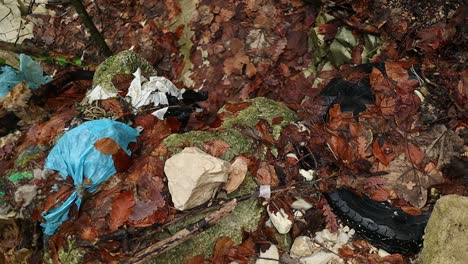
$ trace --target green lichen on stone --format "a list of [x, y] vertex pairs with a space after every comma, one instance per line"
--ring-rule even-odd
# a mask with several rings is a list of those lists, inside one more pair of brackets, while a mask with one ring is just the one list
[[421, 253], [421, 264], [465, 264], [468, 259], [468, 245], [467, 241], [468, 235], [468, 197], [453, 195], [448, 195], [439, 199], [436, 204], [426, 227], [425, 232], [423, 249]]
[[111, 92], [119, 92], [112, 83], [112, 78], [117, 74], [133, 74], [140, 67], [143, 76], [148, 77], [156, 75], [156, 70], [143, 58], [139, 55], [134, 52], [129, 50], [126, 50], [108, 58], [98, 66], [94, 75], [93, 82], [93, 88], [99, 85], [105, 90]]
[[[259, 97], [246, 100], [246, 102], [251, 102], [250, 106], [240, 111], [236, 117], [230, 119], [226, 119], [220, 127], [227, 130], [235, 128], [237, 125], [241, 125], [245, 127], [255, 127], [259, 120], [263, 119], [266, 120], [273, 129], [273, 134], [274, 139], [278, 139], [281, 131], [283, 127], [292, 122], [298, 120], [297, 115], [283, 104], [263, 97]], [[277, 118], [282, 117], [281, 123], [274, 125], [273, 123], [273, 119]], [[224, 107], [218, 112], [229, 112]]]
[[22, 180], [29, 180], [33, 178], [34, 177], [32, 172], [30, 171], [24, 171], [20, 172], [15, 172], [10, 175], [9, 178], [12, 182], [16, 183]]
[[[272, 137], [278, 139], [280, 135], [282, 128], [291, 122], [297, 120], [295, 113], [282, 104], [266, 98], [261, 97], [247, 100], [252, 105], [240, 111], [234, 118], [226, 118], [218, 131], [209, 132], [205, 131], [192, 131], [182, 134], [172, 134], [163, 141], [170, 153], [174, 154], [179, 152], [188, 145], [198, 147], [203, 149], [203, 143], [213, 140], [223, 140], [231, 147], [220, 158], [228, 161], [237, 156], [244, 153], [253, 154], [258, 148], [261, 143], [243, 134], [238, 130], [238, 126], [247, 127], [254, 127], [260, 119], [266, 120], [272, 127]], [[259, 153], [255, 153], [261, 158], [265, 156], [268, 149], [265, 145]], [[280, 123], [274, 125], [272, 120], [277, 117], [283, 118]], [[223, 107], [219, 112], [228, 112]]]
[[[264, 209], [260, 206], [255, 198], [251, 199], [238, 203], [234, 211], [225, 219], [218, 224], [208, 229], [197, 235], [192, 239], [185, 242], [167, 252], [160, 256], [153, 259], [149, 263], [167, 264], [176, 263], [183, 263], [185, 258], [201, 254], [206, 256], [210, 256], [216, 241], [219, 237], [224, 236], [230, 237], [236, 245], [242, 242], [242, 231], [254, 231], [256, 228]], [[194, 222], [202, 218], [199, 215], [198, 217], [185, 221], [185, 223]], [[178, 230], [172, 230], [172, 232], [176, 232]]]
[[252, 145], [256, 143], [251, 139], [247, 138], [239, 132], [234, 130], [230, 130], [219, 133], [208, 132], [204, 131], [192, 131], [182, 134], [173, 134], [166, 138], [163, 142], [168, 148], [171, 153], [175, 154], [181, 151], [188, 143], [192, 146], [195, 146], [203, 149], [203, 143], [213, 140], [222, 140], [229, 144], [230, 148], [219, 158], [226, 160], [230, 160], [236, 156], [243, 153], [252, 153], [254, 149]]

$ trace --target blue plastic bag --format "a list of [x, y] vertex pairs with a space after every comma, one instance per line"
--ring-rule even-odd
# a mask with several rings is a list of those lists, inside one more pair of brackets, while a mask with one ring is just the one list
[[47, 83], [51, 81], [51, 77], [43, 75], [43, 71], [39, 64], [34, 61], [30, 56], [24, 54], [20, 54], [20, 63], [18, 71], [13, 68], [9, 66], [2, 66], [0, 69], [0, 98], [2, 98], [13, 88], [21, 81], [25, 81], [28, 85], [30, 89], [37, 89], [41, 85]]
[[[127, 149], [129, 142], [136, 142], [136, 138], [139, 134], [137, 130], [123, 123], [105, 119], [86, 122], [64, 134], [51, 151], [46, 159], [45, 168], [58, 171], [64, 179], [69, 176], [73, 178], [75, 189], [68, 199], [59, 206], [41, 214], [47, 222], [40, 224], [45, 228], [44, 233], [51, 236], [61, 224], [68, 219], [68, 213], [73, 203], [80, 209], [81, 201], [80, 192], [82, 188], [91, 193], [97, 190], [100, 184], [116, 173], [114, 162], [111, 155], [104, 154], [94, 147], [94, 143], [100, 139], [105, 138], [110, 138], [115, 141], [118, 145], [130, 155], [131, 151]], [[91, 181], [90, 185], [85, 183]], [[86, 177], [90, 181], [85, 181]]]

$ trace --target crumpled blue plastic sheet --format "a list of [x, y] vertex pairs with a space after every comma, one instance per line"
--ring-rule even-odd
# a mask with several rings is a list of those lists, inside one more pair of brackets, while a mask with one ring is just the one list
[[4, 66], [0, 67], [0, 98], [2, 98], [21, 81], [25, 81], [28, 85], [30, 89], [36, 89], [40, 87], [40, 85], [47, 83], [52, 80], [50, 76], [44, 76], [43, 71], [39, 64], [34, 61], [30, 56], [24, 54], [20, 54], [20, 60], [19, 71], [9, 66]]
[[[60, 225], [68, 219], [68, 215], [70, 208], [74, 203], [79, 210], [82, 199], [80, 192], [84, 188], [87, 192], [91, 193], [97, 190], [100, 184], [116, 173], [112, 155], [108, 155], [101, 152], [94, 147], [95, 142], [103, 138], [111, 138], [124, 150], [130, 155], [131, 151], [127, 149], [129, 142], [136, 142], [136, 139], [139, 134], [137, 130], [123, 123], [106, 119], [92, 121], [86, 122], [64, 134], [51, 151], [46, 159], [45, 168], [56, 170], [65, 179], [69, 176], [73, 178], [75, 189], [68, 199], [59, 206], [41, 214], [46, 222], [41, 224], [44, 228], [45, 235], [53, 235]], [[85, 178], [90, 180], [85, 182]], [[86, 184], [90, 181], [90, 185]]]

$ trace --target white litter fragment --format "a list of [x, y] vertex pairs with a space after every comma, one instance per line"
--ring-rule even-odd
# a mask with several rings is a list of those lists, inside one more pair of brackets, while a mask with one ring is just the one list
[[271, 209], [271, 205], [270, 204], [267, 208], [267, 210], [268, 214], [273, 225], [280, 234], [285, 234], [289, 232], [292, 227], [293, 222], [289, 219], [288, 215], [284, 210], [283, 208], [280, 208], [280, 210], [274, 213]]
[[267, 199], [267, 200], [271, 198], [271, 185], [260, 185], [259, 190], [259, 197], [261, 197]]
[[163, 107], [165, 108], [162, 108], [153, 112], [152, 115], [156, 116], [158, 119], [163, 120], [164, 118], [164, 116], [168, 110], [168, 107]]
[[103, 89], [101, 85], [98, 85], [95, 87], [90, 91], [86, 94], [87, 103], [89, 104], [97, 100], [103, 100], [117, 96], [117, 92], [107, 91]]
[[127, 96], [131, 98], [131, 103], [134, 108], [139, 108], [143, 106], [150, 105], [158, 106], [161, 105], [169, 105], [167, 95], [175, 96], [178, 100], [183, 99], [182, 95], [185, 91], [185, 89], [178, 89], [171, 81], [164, 77], [160, 76], [153, 76], [149, 77], [149, 82], [145, 77], [141, 75], [141, 69], [139, 68], [132, 74], [136, 77], [132, 81], [128, 90]]

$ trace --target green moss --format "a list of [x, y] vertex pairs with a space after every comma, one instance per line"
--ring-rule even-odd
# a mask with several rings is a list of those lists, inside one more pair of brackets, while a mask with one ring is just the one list
[[[169, 264], [174, 263], [183, 263], [184, 258], [202, 254], [206, 256], [210, 256], [216, 241], [219, 237], [224, 236], [230, 237], [236, 245], [242, 242], [242, 230], [251, 231], [255, 230], [264, 209], [260, 206], [255, 198], [251, 199], [238, 203], [234, 211], [225, 219], [217, 225], [212, 227], [197, 235], [192, 239], [187, 241], [156, 258], [147, 263]], [[192, 222], [193, 223], [202, 218], [199, 215], [198, 217], [188, 220], [184, 223]], [[176, 230], [171, 231], [176, 232]]]
[[112, 78], [117, 74], [132, 74], [136, 71], [138, 67], [141, 69], [143, 76], [147, 77], [156, 75], [156, 70], [144, 59], [134, 52], [129, 50], [126, 50], [108, 58], [98, 66], [94, 75], [93, 82], [93, 88], [99, 85], [105, 90], [111, 92], [119, 92], [112, 83]]
[[9, 178], [12, 182], [16, 183], [22, 180], [28, 179], [27, 180], [34, 178], [32, 177], [34, 177], [32, 172], [30, 171], [24, 171], [20, 172], [15, 172], [10, 175]]
[[4, 202], [3, 198], [5, 195], [5, 191], [1, 190], [0, 191], [0, 206], [4, 204]]
[[[263, 97], [259, 97], [251, 99], [245, 100], [251, 103], [252, 105], [240, 111], [238, 115], [234, 118], [225, 120], [220, 128], [227, 129], [231, 129], [238, 125], [249, 127], [255, 127], [255, 126], [261, 118], [265, 120], [273, 127], [273, 135], [274, 139], [278, 139], [281, 131], [283, 127], [293, 121], [299, 120], [298, 119], [297, 115], [283, 104]], [[282, 117], [282, 120], [279, 124], [273, 125], [273, 119], [278, 117]], [[219, 112], [227, 112], [227, 110], [223, 107]]]
[[[206, 131], [192, 131], [182, 134], [173, 134], [166, 138], [163, 142], [168, 148], [169, 152], [173, 154], [179, 152], [188, 145], [203, 148], [203, 143], [212, 140], [222, 140], [229, 144], [230, 148], [221, 158], [228, 161], [237, 156], [244, 153], [257, 154], [262, 159], [266, 154], [269, 148], [265, 146], [259, 146], [261, 143], [243, 134], [238, 130], [239, 125], [246, 127], [254, 127], [260, 119], [266, 120], [272, 127], [272, 134], [273, 138], [278, 139], [283, 127], [293, 121], [297, 120], [295, 113], [282, 104], [266, 98], [259, 97], [247, 100], [253, 104], [240, 112], [234, 118], [226, 119], [221, 126], [219, 131], [208, 132]], [[282, 117], [282, 121], [274, 126], [272, 120], [277, 117]], [[227, 112], [226, 108], [222, 108], [219, 112]], [[272, 153], [275, 153], [276, 149], [271, 149]]]
[[255, 149], [255, 142], [251, 139], [245, 137], [239, 132], [235, 130], [230, 130], [220, 133], [209, 132], [203, 131], [192, 131], [182, 134], [173, 134], [166, 138], [163, 142], [168, 148], [170, 152], [174, 154], [180, 152], [188, 143], [192, 146], [198, 147], [202, 149], [205, 142], [213, 140], [222, 140], [229, 144], [230, 146], [229, 150], [223, 155], [219, 158], [226, 160], [230, 160], [236, 156], [243, 153], [252, 153]]
[[[65, 247], [61, 248], [58, 252], [58, 256], [60, 263], [75, 264], [82, 263], [82, 259], [86, 252], [82, 249], [74, 247], [74, 243], [72, 240], [68, 240], [68, 245]], [[45, 255], [44, 253], [44, 259], [43, 257], [44, 262], [50, 264], [54, 263], [54, 262], [48, 251]]]

